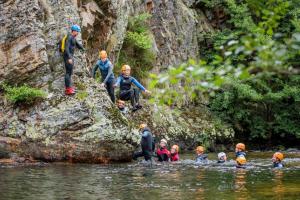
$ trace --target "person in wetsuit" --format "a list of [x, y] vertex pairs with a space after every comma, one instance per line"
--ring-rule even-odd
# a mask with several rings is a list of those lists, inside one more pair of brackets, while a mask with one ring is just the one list
[[208, 158], [207, 154], [204, 154], [204, 147], [200, 146], [199, 145], [196, 149], [196, 155], [197, 153], [196, 160], [195, 158], [196, 163], [203, 163], [207, 162], [207, 156]]
[[216, 163], [225, 163], [227, 160], [227, 156], [224, 152], [220, 152], [219, 154], [218, 152], [218, 162]]
[[114, 81], [113, 66], [111, 62], [107, 57], [107, 52], [103, 50], [99, 52], [99, 59], [93, 69], [93, 78], [95, 78], [96, 72], [99, 68], [101, 75], [101, 82], [102, 80], [101, 86], [106, 88], [112, 102], [115, 103], [114, 85]]
[[158, 160], [159, 162], [168, 161], [169, 161], [170, 157], [170, 152], [167, 148], [167, 140], [163, 139], [161, 139], [160, 143], [160, 147], [161, 148], [157, 149], [156, 155], [157, 153]]
[[71, 28], [71, 33], [67, 35], [67, 37], [65, 43], [65, 48], [63, 53], [63, 57], [65, 66], [66, 73], [65, 74], [65, 94], [67, 95], [71, 95], [75, 94], [75, 87], [72, 87], [71, 84], [71, 77], [73, 73], [74, 61], [74, 57], [73, 59], [75, 47], [76, 48], [83, 50], [85, 50], [83, 47], [76, 39], [77, 36], [81, 30], [79, 26], [77, 25], [73, 25]]
[[155, 147], [151, 131], [150, 130], [147, 125], [148, 124], [141, 124], [139, 128], [142, 136], [141, 141], [141, 148], [142, 150], [143, 151], [134, 153], [133, 158], [135, 160], [139, 157], [144, 157], [145, 161], [151, 160], [151, 158], [155, 149]]
[[245, 165], [247, 161], [246, 158], [245, 148], [245, 144], [241, 143], [238, 143], [236, 146], [235, 150], [236, 156], [236, 168], [246, 168]]
[[[138, 82], [134, 77], [130, 76], [131, 71], [131, 67], [128, 65], [123, 65], [122, 68], [122, 72], [121, 74], [118, 78], [114, 86], [115, 87], [120, 86], [120, 90], [119, 97], [121, 100], [126, 101], [130, 100], [131, 102], [132, 107], [132, 111], [135, 111], [142, 108], [142, 107], [139, 103], [139, 89], [148, 94], [152, 93], [151, 92], [145, 89], [145, 87]], [[134, 88], [132, 88], [132, 84], [133, 84], [140, 89]]]
[[274, 154], [272, 158], [273, 166], [275, 168], [280, 168], [284, 167], [284, 164], [283, 166], [282, 161], [284, 157], [282, 153], [278, 152], [274, 153]]

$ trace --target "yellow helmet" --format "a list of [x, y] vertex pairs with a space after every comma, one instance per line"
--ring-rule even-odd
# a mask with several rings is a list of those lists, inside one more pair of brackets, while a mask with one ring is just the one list
[[121, 69], [122, 73], [126, 71], [127, 70], [131, 70], [131, 67], [128, 65], [123, 65]]
[[282, 153], [278, 152], [276, 152], [275, 154], [274, 152], [273, 158], [275, 158], [281, 161], [282, 161], [284, 157]]
[[179, 151], [179, 146], [177, 145], [173, 145], [171, 149], [175, 149], [176, 153], [180, 152]]
[[143, 129], [147, 127], [147, 124], [143, 123], [141, 125], [140, 123], [139, 129]]
[[199, 153], [203, 153], [204, 151], [204, 147], [203, 146], [199, 146], [196, 148], [196, 152]]
[[245, 157], [244, 156], [240, 156], [236, 158], [236, 161], [239, 165], [243, 165], [247, 163], [245, 162], [247, 162]]
[[241, 150], [244, 151], [245, 151], [245, 144], [241, 143], [237, 143], [239, 144], [236, 144], [236, 148]]
[[105, 50], [101, 50], [99, 53], [99, 57], [100, 59], [104, 59], [107, 58], [107, 52]]

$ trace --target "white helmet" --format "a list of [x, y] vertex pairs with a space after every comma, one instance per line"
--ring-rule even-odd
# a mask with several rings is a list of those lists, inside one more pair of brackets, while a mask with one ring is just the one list
[[220, 161], [221, 158], [226, 156], [227, 155], [223, 152], [219, 152], [221, 153], [218, 153], [218, 158]]

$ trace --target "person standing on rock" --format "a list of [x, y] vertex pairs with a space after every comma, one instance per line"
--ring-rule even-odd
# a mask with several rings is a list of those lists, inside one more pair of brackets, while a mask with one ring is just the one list
[[147, 124], [142, 123], [139, 128], [142, 136], [141, 141], [141, 148], [142, 150], [143, 151], [134, 153], [133, 158], [135, 160], [139, 157], [144, 157], [145, 161], [151, 160], [151, 158], [153, 154], [154, 148], [155, 150], [155, 145], [152, 134], [150, 130], [147, 125]]
[[106, 87], [106, 89], [109, 95], [112, 102], [115, 103], [115, 98], [114, 89], [113, 84], [114, 86], [114, 81], [113, 66], [111, 62], [107, 57], [107, 52], [103, 50], [99, 52], [99, 59], [93, 69], [93, 78], [95, 78], [96, 72], [99, 68], [101, 75], [101, 81], [102, 81], [101, 85], [102, 87]]
[[145, 87], [138, 82], [134, 77], [130, 76], [131, 72], [131, 67], [128, 65], [123, 65], [121, 69], [121, 74], [118, 78], [114, 87], [120, 86], [120, 90], [119, 97], [121, 100], [126, 101], [130, 100], [131, 102], [132, 107], [132, 111], [135, 111], [142, 108], [142, 107], [139, 103], [139, 90], [136, 88], [132, 88], [132, 84], [133, 84], [145, 93], [150, 94], [151, 92], [145, 89]]
[[77, 25], [72, 25], [71, 29], [71, 33], [66, 36], [65, 37], [63, 40], [63, 58], [64, 60], [66, 73], [65, 74], [65, 94], [67, 95], [71, 95], [75, 94], [75, 87], [72, 87], [71, 84], [71, 77], [73, 73], [74, 61], [74, 57], [73, 59], [75, 47], [84, 51], [85, 50], [84, 48], [76, 39], [77, 36], [81, 30], [79, 26]]

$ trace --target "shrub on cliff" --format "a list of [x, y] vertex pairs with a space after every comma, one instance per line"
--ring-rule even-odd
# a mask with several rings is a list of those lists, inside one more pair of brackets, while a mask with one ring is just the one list
[[20, 86], [21, 87], [17, 87], [9, 86], [4, 84], [0, 87], [2, 87], [5, 93], [5, 97], [11, 102], [15, 104], [30, 104], [34, 102], [39, 99], [42, 99], [46, 97], [46, 93], [43, 91], [39, 89], [33, 88], [26, 85]]

